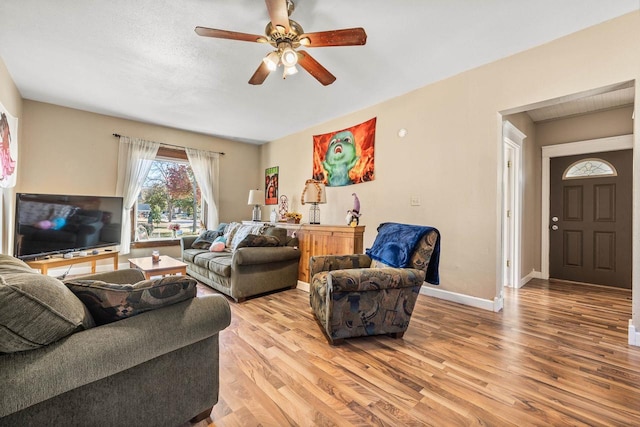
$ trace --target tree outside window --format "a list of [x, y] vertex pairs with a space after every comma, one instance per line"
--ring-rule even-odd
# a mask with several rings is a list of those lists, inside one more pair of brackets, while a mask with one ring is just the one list
[[201, 227], [201, 195], [189, 163], [169, 160], [155, 160], [145, 181], [138, 199], [135, 228], [136, 232], [136, 241], [171, 239], [183, 235], [198, 235]]

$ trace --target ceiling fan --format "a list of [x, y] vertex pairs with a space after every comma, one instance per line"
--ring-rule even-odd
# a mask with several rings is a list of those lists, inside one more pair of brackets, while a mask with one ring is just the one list
[[334, 82], [337, 78], [332, 74], [304, 50], [297, 50], [301, 47], [352, 46], [365, 44], [367, 36], [363, 28], [355, 28], [309, 33], [305, 33], [300, 24], [289, 18], [295, 7], [292, 0], [265, 0], [270, 19], [266, 27], [264, 36], [196, 26], [195, 31], [200, 36], [270, 44], [277, 49], [269, 53], [249, 80], [249, 84], [258, 85], [263, 83], [270, 72], [276, 70], [279, 65], [283, 65], [283, 79], [298, 72], [295, 64], [299, 65], [325, 86]]

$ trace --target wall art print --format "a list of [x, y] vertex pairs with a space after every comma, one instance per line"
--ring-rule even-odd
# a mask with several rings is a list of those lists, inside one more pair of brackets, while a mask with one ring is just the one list
[[278, 205], [278, 181], [279, 167], [270, 167], [265, 170], [265, 205]]
[[344, 186], [375, 180], [374, 157], [376, 117], [367, 121], [349, 128], [325, 134], [313, 136], [313, 179], [323, 182], [328, 186]]
[[14, 187], [16, 183], [17, 162], [18, 150], [18, 119], [11, 116], [0, 102], [0, 188], [7, 188]]

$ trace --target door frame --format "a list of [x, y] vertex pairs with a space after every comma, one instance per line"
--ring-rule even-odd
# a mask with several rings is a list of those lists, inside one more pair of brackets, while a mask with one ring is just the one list
[[[542, 147], [542, 174], [541, 217], [541, 277], [544, 279], [549, 279], [549, 233], [550, 201], [550, 159], [554, 157], [595, 153], [599, 152], [625, 150], [634, 148], [633, 134], [619, 136], [545, 146]], [[633, 187], [635, 189], [638, 178], [634, 174], [633, 179]], [[632, 263], [635, 258], [632, 254]]]
[[[518, 288], [522, 286], [521, 275], [521, 253], [523, 185], [522, 180], [522, 148], [526, 135], [507, 120], [503, 122], [503, 173], [502, 230], [502, 286]], [[512, 158], [511, 169], [507, 162]]]

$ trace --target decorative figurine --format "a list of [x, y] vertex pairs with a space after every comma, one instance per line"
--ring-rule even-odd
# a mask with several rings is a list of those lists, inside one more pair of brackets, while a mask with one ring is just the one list
[[354, 206], [352, 210], [348, 210], [346, 218], [347, 224], [352, 227], [356, 227], [359, 223], [359, 217], [361, 216], [360, 209], [360, 203], [356, 193], [352, 193], [352, 196], [354, 196]]
[[281, 221], [285, 221], [287, 220], [286, 215], [289, 210], [288, 199], [286, 195], [281, 195], [279, 199], [280, 199], [279, 204], [279, 220]]

